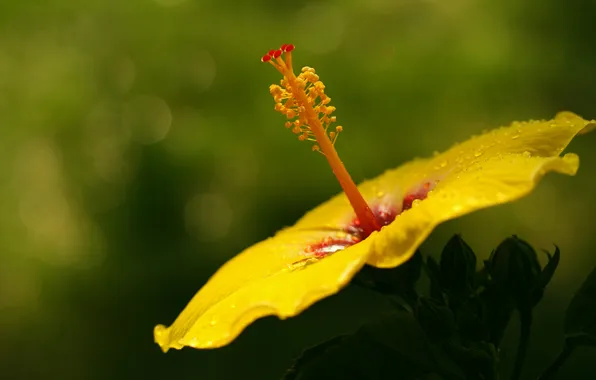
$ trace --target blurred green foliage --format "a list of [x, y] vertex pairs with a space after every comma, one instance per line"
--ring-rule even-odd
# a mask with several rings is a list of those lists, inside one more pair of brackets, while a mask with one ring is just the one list
[[[276, 379], [304, 347], [342, 332], [350, 332], [389, 306], [353, 288], [318, 304], [300, 316], [284, 322], [271, 318], [256, 323], [229, 347], [213, 351], [184, 350], [163, 355], [151, 339], [154, 324], [171, 322], [194, 293], [221, 264], [248, 245], [268, 236], [340, 190], [323, 160], [283, 127], [283, 120], [273, 110], [267, 87], [280, 78], [258, 58], [269, 49], [290, 41], [296, 45], [295, 64], [317, 67], [345, 130], [338, 142], [340, 154], [356, 180], [370, 178], [415, 156], [425, 156], [487, 129], [515, 120], [550, 118], [559, 110], [571, 110], [589, 119], [596, 118], [596, 88], [593, 16], [596, 3], [586, 1], [390, 0], [294, 1], [165, 0], [28, 0], [0, 2], [0, 327], [2, 379], [128, 379], [133, 378]], [[440, 227], [421, 249], [437, 253], [453, 232], [462, 233], [483, 260], [502, 237], [518, 233], [537, 247], [550, 249], [555, 242], [564, 253], [552, 283], [535, 313], [533, 330], [548, 332], [533, 339], [525, 373], [535, 376], [559, 349], [564, 307], [595, 261], [596, 242], [591, 221], [596, 206], [595, 134], [580, 137], [570, 148], [583, 158], [577, 178], [549, 175], [531, 197], [510, 205], [483, 211]], [[564, 378], [593, 378], [592, 352], [581, 351], [560, 372]], [[513, 344], [515, 324], [502, 344]]]

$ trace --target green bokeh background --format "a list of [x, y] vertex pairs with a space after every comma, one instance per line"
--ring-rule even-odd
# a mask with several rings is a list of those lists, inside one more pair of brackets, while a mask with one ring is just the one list
[[[382, 299], [351, 287], [285, 322], [271, 317], [253, 324], [229, 347], [206, 351], [188, 349], [162, 354], [151, 338], [154, 324], [171, 322], [190, 298], [220, 265], [245, 247], [296, 221], [303, 213], [339, 191], [325, 161], [283, 128], [284, 119], [273, 111], [267, 87], [280, 79], [275, 71], [258, 61], [263, 52], [287, 42], [296, 44], [295, 65], [313, 65], [324, 80], [344, 130], [337, 144], [344, 161], [358, 183], [417, 156], [427, 156], [481, 131], [517, 120], [549, 118], [561, 110], [571, 110], [587, 118], [596, 118], [595, 3], [590, 1], [386, 0], [284, 1], [178, 0], [25, 0], [0, 3], [0, 379], [276, 379], [304, 347], [341, 332], [349, 332], [388, 307]], [[541, 249], [560, 245], [563, 261], [536, 314], [526, 376], [533, 379], [557, 352], [561, 344], [563, 312], [574, 291], [596, 263], [593, 216], [596, 209], [596, 133], [576, 139], [569, 149], [582, 157], [582, 166], [576, 178], [549, 175], [531, 196], [513, 204], [485, 210], [441, 226], [422, 247], [425, 253], [436, 254], [452, 233], [461, 232], [482, 259], [504, 237], [516, 233]], [[561, 378], [595, 378], [594, 349], [579, 350], [562, 371]], [[505, 341], [504, 368], [511, 368], [517, 327], [513, 323]]]

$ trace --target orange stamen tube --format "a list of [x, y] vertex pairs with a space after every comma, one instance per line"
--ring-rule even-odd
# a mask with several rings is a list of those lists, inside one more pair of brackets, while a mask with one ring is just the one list
[[380, 224], [346, 169], [334, 146], [337, 136], [344, 129], [338, 125], [333, 132], [329, 126], [337, 120], [334, 116], [330, 116], [336, 107], [329, 106], [330, 99], [324, 92], [325, 87], [313, 69], [305, 66], [297, 77], [294, 73], [292, 66], [292, 52], [295, 46], [283, 44], [279, 50], [272, 50], [261, 58], [261, 61], [270, 63], [284, 76], [280, 85], [270, 85], [270, 91], [276, 103], [275, 109], [286, 116], [290, 120], [284, 125], [297, 135], [300, 141], [306, 140], [314, 142], [313, 150], [323, 153], [349, 201], [360, 223], [361, 228], [368, 234], [380, 230]]

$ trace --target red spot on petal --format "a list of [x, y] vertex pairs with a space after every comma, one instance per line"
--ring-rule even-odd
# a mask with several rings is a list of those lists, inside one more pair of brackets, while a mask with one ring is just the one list
[[410, 194], [405, 197], [404, 197], [402, 205], [403, 210], [407, 210], [411, 208], [412, 208], [413, 202], [417, 199], [416, 195], [412, 194]]
[[330, 237], [326, 237], [320, 242], [307, 246], [304, 253], [310, 253], [313, 257], [318, 259], [323, 258], [336, 252], [344, 249], [359, 242], [361, 240], [356, 237], [348, 236], [344, 238]]
[[[397, 208], [391, 205], [383, 204], [378, 204], [371, 207], [372, 211], [375, 216], [381, 227], [385, 226], [389, 224], [395, 219], [398, 214]], [[349, 224], [349, 225], [345, 227], [345, 231], [356, 237], [360, 240], [366, 239], [370, 235], [362, 227], [359, 219], [356, 216]]]
[[402, 211], [404, 211], [412, 208], [413, 202], [416, 200], [423, 200], [427, 198], [428, 193], [431, 189], [432, 185], [430, 182], [425, 182], [421, 187], [406, 195], [403, 200], [402, 207]]
[[[359, 242], [367, 238], [370, 234], [362, 228], [360, 220], [355, 216], [346, 227], [343, 229], [347, 236], [340, 238], [332, 236], [328, 236], [315, 243], [308, 245], [303, 252], [309, 256], [302, 260], [320, 259], [335, 253]], [[434, 183], [426, 182], [403, 197], [401, 206], [387, 202], [381, 202], [371, 206], [371, 210], [376, 217], [381, 227], [388, 225], [393, 222], [400, 213], [411, 208], [415, 200], [424, 200], [427, 196], [429, 191], [434, 187]]]

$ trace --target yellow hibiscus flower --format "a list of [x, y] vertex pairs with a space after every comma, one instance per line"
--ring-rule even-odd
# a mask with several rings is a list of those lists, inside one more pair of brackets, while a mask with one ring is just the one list
[[560, 113], [552, 120], [517, 122], [471, 139], [431, 158], [414, 160], [356, 187], [333, 147], [342, 126], [330, 127], [336, 120], [323, 84], [313, 69], [305, 66], [297, 77], [292, 70], [292, 45], [283, 45], [281, 49], [269, 51], [261, 60], [272, 64], [283, 76], [280, 85], [271, 85], [270, 91], [276, 103], [275, 109], [288, 117], [287, 127], [301, 139], [315, 142], [312, 148], [325, 156], [344, 191], [308, 213], [293, 226], [282, 230], [273, 237], [249, 247], [220, 268], [190, 302], [170, 327], [159, 325], [154, 328], [154, 338], [163, 350], [188, 346], [199, 348], [215, 348], [231, 343], [253, 320], [274, 314], [283, 319], [296, 315], [314, 303], [339, 291], [366, 264], [382, 268], [396, 267], [409, 259], [418, 247], [438, 224], [482, 208], [513, 201], [529, 193], [546, 173], [551, 171], [571, 175], [576, 173], [579, 163], [578, 155], [570, 153], [559, 156], [575, 135], [593, 128], [596, 124], [568, 112]]

